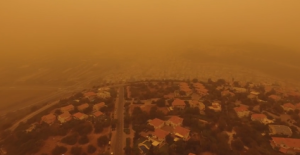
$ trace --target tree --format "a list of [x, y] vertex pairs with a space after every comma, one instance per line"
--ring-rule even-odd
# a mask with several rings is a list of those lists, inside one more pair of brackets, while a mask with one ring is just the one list
[[166, 141], [170, 146], [174, 141], [174, 139], [169, 133], [166, 137]]
[[233, 143], [231, 144], [234, 149], [238, 151], [242, 151], [244, 147], [244, 145], [242, 141], [238, 139], [231, 142]]
[[89, 146], [88, 144], [88, 153], [92, 154], [93, 153], [97, 150], [95, 146], [94, 148], [94, 146], [90, 144]]
[[74, 134], [67, 136], [62, 139], [61, 142], [66, 144], [73, 145], [77, 143], [77, 138], [78, 138], [77, 134]]
[[97, 141], [99, 147], [102, 147], [108, 144], [109, 140], [107, 136], [102, 136], [98, 138]]
[[89, 141], [89, 137], [88, 139], [87, 135], [80, 137], [79, 141], [77, 142], [80, 144], [87, 144]]
[[76, 147], [72, 147], [71, 150], [71, 154], [74, 155], [81, 155], [82, 149], [81, 147], [75, 146]]
[[57, 109], [55, 111], [55, 115], [61, 115], [62, 114], [61, 110]]
[[156, 105], [159, 107], [165, 107], [165, 100], [166, 99], [162, 98], [158, 100], [157, 99]]
[[52, 155], [59, 155], [63, 154], [67, 152], [67, 148], [63, 146], [56, 146], [52, 151]]

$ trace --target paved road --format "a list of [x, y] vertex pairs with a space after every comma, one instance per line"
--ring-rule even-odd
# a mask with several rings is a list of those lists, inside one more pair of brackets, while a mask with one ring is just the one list
[[124, 149], [123, 151], [124, 145], [123, 147], [124, 135], [124, 131], [123, 133], [124, 127], [124, 87], [120, 87], [118, 97], [118, 105], [116, 107], [117, 115], [117, 119], [118, 119], [116, 131], [115, 142], [114, 146], [113, 151], [115, 155], [123, 155], [124, 153]]

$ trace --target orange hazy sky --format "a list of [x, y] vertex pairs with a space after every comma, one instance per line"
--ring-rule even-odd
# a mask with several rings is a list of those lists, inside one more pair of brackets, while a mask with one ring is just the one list
[[178, 46], [186, 46], [200, 42], [212, 42], [216, 41], [221, 42], [235, 43], [242, 42], [257, 42], [278, 45], [300, 50], [300, 0], [224, 0], [220, 1], [204, 0], [114, 0], [16, 0], [0, 0], [0, 50], [2, 54], [38, 54], [70, 51], [84, 52], [87, 50], [99, 52], [104, 51], [133, 52], [147, 52], [158, 51], [167, 47]]

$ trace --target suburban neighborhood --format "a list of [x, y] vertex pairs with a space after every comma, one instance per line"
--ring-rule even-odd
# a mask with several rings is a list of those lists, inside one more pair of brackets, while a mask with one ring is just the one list
[[[292, 154], [300, 154], [300, 96], [297, 89], [284, 88], [277, 85], [257, 84], [249, 82], [245, 83], [232, 80], [219, 79], [214, 81], [209, 78], [206, 82], [195, 79], [182, 81], [176, 80], [155, 80], [126, 83], [119, 87], [98, 86], [79, 92], [68, 98], [61, 99], [58, 104], [46, 110], [18, 126], [14, 131], [5, 131], [2, 135], [0, 154], [11, 154], [15, 155], [22, 154], [56, 155], [67, 154], [76, 155], [91, 154], [104, 155], [115, 154], [121, 146], [123, 154], [128, 155], [208, 155], [231, 154], [241, 155]], [[121, 107], [125, 107], [123, 113], [117, 113]], [[120, 93], [120, 87], [124, 87], [124, 94]], [[124, 103], [119, 97], [125, 98]]]

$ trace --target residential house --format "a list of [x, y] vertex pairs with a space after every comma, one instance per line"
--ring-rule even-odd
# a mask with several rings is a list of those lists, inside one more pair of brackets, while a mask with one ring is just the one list
[[166, 125], [173, 126], [171, 127], [181, 126], [183, 121], [183, 118], [176, 116], [172, 116], [167, 122], [166, 120]]
[[98, 92], [97, 95], [98, 97], [106, 99], [106, 98], [110, 98], [111, 96], [110, 92], [106, 91], [100, 91], [102, 92]]
[[106, 106], [104, 102], [102, 102], [95, 104], [93, 107], [93, 111], [99, 111], [102, 107]]
[[108, 87], [101, 87], [103, 88], [99, 88], [98, 91], [109, 91], [111, 89]]
[[182, 81], [179, 85], [180, 91], [184, 91], [186, 94], [186, 96], [188, 96], [192, 94], [192, 91], [187, 83], [183, 82]]
[[184, 100], [179, 99], [175, 99], [172, 103], [172, 107], [175, 108], [184, 109], [186, 105], [184, 101]]
[[72, 105], [67, 105], [69, 106], [61, 107], [60, 110], [62, 112], [69, 112], [74, 110], [74, 106]]
[[232, 97], [236, 95], [232, 92], [228, 90], [224, 90], [221, 92], [221, 96], [224, 96], [222, 97], [227, 96], [231, 96]]
[[262, 123], [265, 124], [274, 123], [274, 121], [272, 120], [267, 119], [267, 116], [264, 114], [252, 114], [251, 117], [252, 122], [253, 121], [257, 121]]
[[291, 111], [295, 110], [295, 105], [294, 105], [290, 103], [286, 103], [282, 105], [282, 108], [286, 111]]
[[204, 111], [205, 109], [205, 105], [201, 102], [195, 100], [191, 100], [190, 102], [189, 100], [190, 107], [194, 108], [197, 107], [198, 107], [200, 111]]
[[277, 102], [277, 101], [281, 100], [281, 97], [277, 95], [271, 95], [267, 97], [269, 98]]
[[149, 139], [153, 141], [151, 142], [158, 141], [159, 143], [164, 142], [165, 138], [169, 133], [168, 132], [161, 129], [155, 129], [155, 130], [151, 135], [153, 136]]
[[89, 104], [87, 103], [83, 103], [85, 104], [82, 104], [78, 106], [77, 107], [78, 111], [83, 111], [89, 107]]
[[285, 154], [295, 154], [300, 152], [300, 139], [290, 138], [274, 137], [272, 137], [270, 141], [271, 146], [275, 149], [279, 148], [279, 151]]
[[100, 111], [97, 111], [93, 113], [93, 117], [96, 118], [103, 116], [105, 115]]
[[31, 124], [29, 128], [26, 129], [27, 134], [28, 133], [31, 132], [36, 128], [36, 124]]
[[246, 93], [247, 91], [247, 89], [246, 88], [238, 87], [233, 87], [232, 90], [236, 93]]
[[42, 121], [50, 125], [51, 125], [55, 122], [56, 118], [57, 117], [53, 114], [50, 114], [46, 115], [42, 117]]
[[88, 100], [93, 101], [97, 95], [95, 92], [86, 92], [85, 94], [84, 92], [84, 97], [90, 99]]
[[193, 153], [192, 153], [187, 154], [190, 155], [197, 155]]
[[239, 118], [246, 117], [248, 116], [250, 112], [247, 107], [243, 106], [238, 106], [240, 107], [235, 107], [234, 109], [237, 114]]
[[88, 117], [89, 116], [85, 114], [80, 112], [76, 112], [78, 113], [73, 114], [74, 119], [81, 120], [87, 119]]
[[58, 116], [58, 120], [62, 123], [64, 123], [70, 121], [72, 118], [71, 114], [68, 112], [64, 112], [64, 113]]
[[200, 96], [204, 96], [208, 94], [208, 91], [202, 83], [193, 83], [193, 85], [196, 91]]
[[288, 136], [288, 137], [292, 136], [293, 132], [292, 132], [291, 128], [285, 125], [269, 125], [269, 131], [270, 133], [268, 134], [273, 135], [277, 135]]
[[182, 127], [180, 126], [176, 126], [178, 127], [175, 127], [173, 132], [175, 135], [176, 136], [182, 138], [184, 140], [188, 140], [189, 138], [190, 130]]
[[217, 102], [213, 102], [211, 106], [207, 107], [210, 109], [216, 112], [218, 112], [222, 110], [221, 105]]
[[164, 126], [164, 121], [160, 119], [156, 118], [152, 120], [150, 120], [148, 121], [149, 125], [153, 126], [155, 129], [158, 129]]

